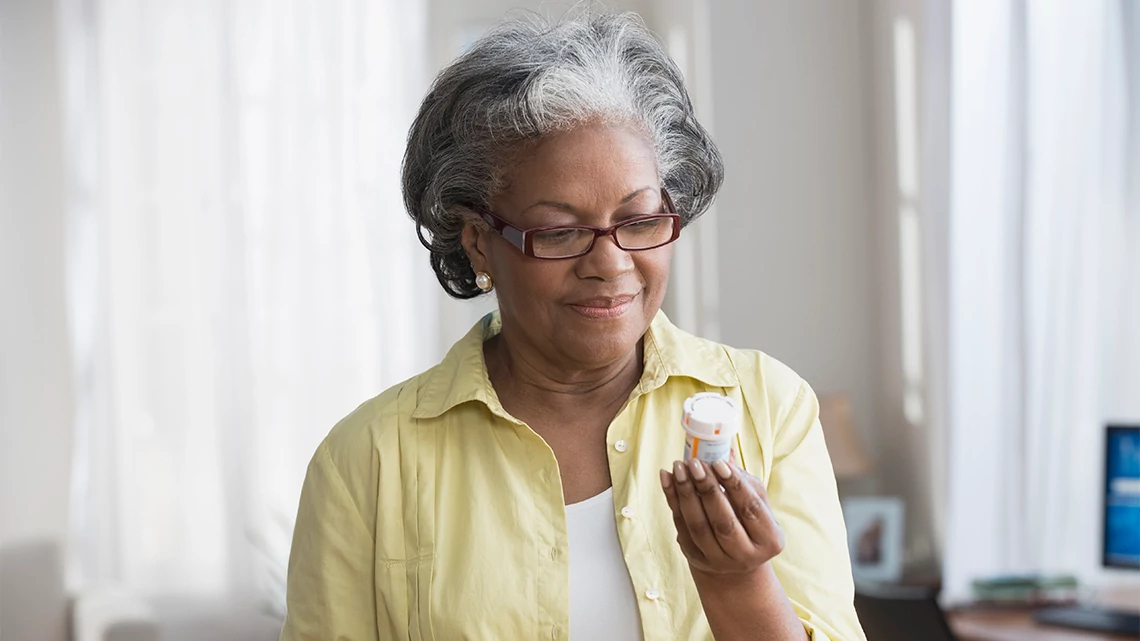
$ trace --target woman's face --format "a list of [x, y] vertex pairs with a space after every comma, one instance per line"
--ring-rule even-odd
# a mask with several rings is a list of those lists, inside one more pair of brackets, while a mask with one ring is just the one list
[[[512, 348], [536, 349], [544, 360], [573, 368], [598, 367], [630, 355], [662, 303], [668, 280], [673, 246], [630, 252], [617, 248], [611, 235], [597, 239], [590, 252], [577, 258], [544, 260], [527, 257], [496, 232], [469, 224], [462, 239], [475, 270], [489, 273], [496, 287], [505, 337], [512, 342]], [[506, 189], [492, 201], [492, 213], [522, 229], [553, 225], [583, 225], [607, 227], [632, 217], [664, 211], [655, 155], [646, 137], [631, 128], [593, 123], [544, 139], [519, 156], [505, 178]]]

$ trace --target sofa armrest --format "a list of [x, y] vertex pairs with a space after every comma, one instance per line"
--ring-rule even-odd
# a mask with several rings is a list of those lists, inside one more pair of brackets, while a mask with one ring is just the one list
[[124, 591], [115, 589], [99, 589], [78, 594], [73, 601], [73, 641], [159, 641], [161, 637], [157, 620], [151, 608], [145, 601]]

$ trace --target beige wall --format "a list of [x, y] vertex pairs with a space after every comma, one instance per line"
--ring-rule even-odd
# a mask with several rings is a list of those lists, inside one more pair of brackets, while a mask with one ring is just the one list
[[799, 2], [711, 2], [713, 97], [717, 139], [726, 161], [726, 180], [718, 202], [721, 340], [735, 346], [762, 349], [794, 368], [819, 392], [847, 391], [852, 395], [856, 422], [871, 452], [876, 450], [877, 292], [873, 278], [874, 217], [871, 206], [872, 162], [868, 43], [869, 15], [863, 3], [810, 0]]
[[0, 540], [43, 534], [62, 537], [66, 531], [72, 436], [71, 424], [73, 407], [65, 309], [64, 268], [64, 185], [60, 99], [54, 3], [42, 0], [5, 0], [0, 3], [0, 310]]
[[[947, 220], [949, 177], [949, 41], [949, 9], [942, 3], [923, 0], [874, 0], [871, 15], [871, 59], [875, 146], [874, 223], [877, 250], [874, 260], [875, 285], [879, 295], [877, 325], [879, 352], [876, 391], [879, 419], [880, 463], [878, 476], [882, 492], [904, 497], [907, 510], [907, 561], [913, 570], [936, 573], [945, 509], [945, 459], [937, 453], [944, 448], [946, 345], [935, 340], [944, 334], [938, 327], [947, 316], [946, 302], [935, 294], [947, 291], [944, 274], [936, 270], [945, 263], [934, 254], [946, 251], [940, 240], [949, 232], [935, 227]], [[904, 413], [904, 384], [902, 344], [898, 210], [901, 200], [898, 184], [894, 28], [896, 20], [903, 20], [914, 30], [916, 65], [917, 193], [915, 201], [925, 242], [920, 259], [924, 317], [922, 353], [924, 417], [913, 424]]]

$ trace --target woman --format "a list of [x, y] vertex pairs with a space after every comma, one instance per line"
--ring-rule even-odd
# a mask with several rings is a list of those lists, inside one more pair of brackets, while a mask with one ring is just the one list
[[[482, 320], [437, 366], [365, 403], [333, 429], [314, 455], [302, 493], [289, 569], [288, 612], [282, 639], [661, 639], [863, 639], [855, 613], [843, 522], [812, 390], [789, 369], [761, 353], [733, 349], [684, 334], [659, 312], [668, 279], [673, 240], [711, 201], [723, 178], [719, 152], [694, 115], [679, 72], [637, 17], [626, 15], [582, 15], [550, 28], [518, 21], [501, 26], [441, 73], [422, 105], [409, 137], [403, 178], [405, 201], [443, 288], [459, 299], [496, 292], [500, 311]], [[745, 418], [737, 447], [741, 467], [678, 463], [685, 437], [679, 423], [683, 399], [706, 390], [736, 398]]]

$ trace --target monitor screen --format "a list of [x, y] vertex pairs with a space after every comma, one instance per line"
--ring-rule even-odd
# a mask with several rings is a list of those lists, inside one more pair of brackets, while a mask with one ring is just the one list
[[1108, 567], [1140, 569], [1140, 425], [1108, 425], [1106, 442], [1103, 558], [1103, 564]]

